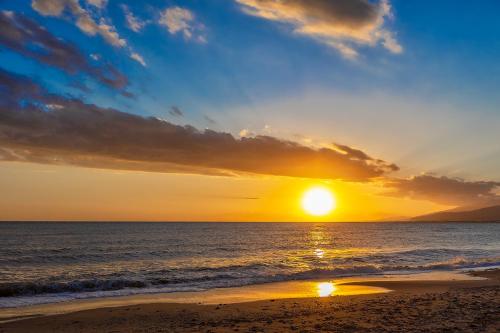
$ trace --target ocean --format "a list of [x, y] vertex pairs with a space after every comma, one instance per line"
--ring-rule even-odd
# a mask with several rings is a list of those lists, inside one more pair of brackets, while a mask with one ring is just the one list
[[8, 222], [0, 224], [0, 308], [46, 303], [97, 297], [181, 291], [198, 291], [212, 288], [231, 287], [278, 281], [332, 278], [380, 274], [404, 274], [440, 270], [456, 270], [488, 268], [500, 265], [500, 223], [114, 223], [54, 223], [36, 222], [30, 223]]

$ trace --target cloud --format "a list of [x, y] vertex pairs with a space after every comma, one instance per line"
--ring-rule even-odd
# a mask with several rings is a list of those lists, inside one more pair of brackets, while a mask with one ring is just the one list
[[216, 124], [217, 123], [214, 119], [207, 115], [203, 115], [203, 119], [208, 123], [212, 125]]
[[204, 26], [196, 22], [195, 16], [192, 12], [187, 9], [175, 6], [177, 7], [166, 8], [160, 15], [159, 24], [165, 26], [170, 34], [174, 35], [179, 33], [183, 35], [186, 40], [194, 39], [200, 42], [207, 42], [203, 34]]
[[[344, 145], [334, 143], [330, 145], [333, 149], [347, 156], [350, 156], [350, 158], [355, 160], [364, 161], [368, 163], [375, 163], [384, 162], [380, 160], [375, 160], [369, 156], [364, 152], [358, 149], [357, 149]], [[394, 164], [390, 164], [386, 167], [392, 171], [398, 171], [400, 170], [398, 166]]]
[[248, 129], [243, 129], [239, 131], [238, 135], [243, 138], [251, 137], [255, 137], [257, 134], [254, 132]]
[[184, 115], [182, 111], [176, 106], [172, 106], [169, 111], [169, 114], [173, 116], [180, 117], [182, 117]]
[[122, 9], [124, 12], [127, 25], [131, 30], [135, 32], [139, 32], [145, 27], [148, 22], [141, 20], [138, 18], [132, 13], [127, 5], [121, 5]]
[[[102, 17], [98, 24], [92, 17], [90, 12], [81, 7], [78, 0], [32, 0], [32, 8], [44, 16], [53, 16], [60, 17], [67, 9], [76, 19], [76, 24], [79, 29], [85, 33], [92, 36], [99, 34], [110, 44], [117, 47], [125, 47], [127, 44], [126, 40], [120, 37], [115, 28]], [[103, 1], [92, 1], [101, 4]]]
[[[74, 18], [76, 26], [84, 33], [91, 36], [99, 35], [109, 44], [115, 47], [122, 48], [126, 48], [129, 50], [131, 59], [135, 60], [144, 66], [144, 61], [141, 56], [134, 52], [125, 39], [121, 37], [114, 26], [108, 20], [103, 17], [98, 19], [94, 19], [91, 12], [83, 8], [80, 4], [78, 0], [32, 0], [32, 8], [42, 15], [47, 16], [61, 17], [66, 11]], [[97, 0], [90, 0], [89, 3], [99, 8], [103, 8], [107, 1]]]
[[174, 7], [165, 9], [161, 16], [159, 23], [167, 27], [168, 31], [172, 34], [175, 34], [179, 32], [183, 33], [186, 38], [191, 38], [192, 36], [191, 28], [190, 23], [194, 20], [194, 16], [189, 10], [178, 7]]
[[[180, 126], [154, 118], [146, 118], [90, 104], [86, 104], [80, 100], [51, 94], [28, 78], [1, 70], [0, 75], [0, 147], [7, 152], [4, 156], [17, 156], [15, 160], [45, 163], [62, 163], [107, 168], [170, 172], [194, 172], [204, 174], [237, 174], [246, 173], [297, 177], [362, 181], [381, 176], [394, 169], [389, 163], [367, 157], [352, 156], [347, 150], [343, 153], [327, 148], [315, 149], [292, 142], [269, 136], [260, 136], [237, 139], [230, 134], [211, 130], [200, 131], [191, 126]], [[46, 105], [59, 105], [54, 108]]]
[[[86, 32], [93, 36], [96, 33], [100, 34], [107, 42], [113, 46], [118, 47], [123, 47], [127, 46], [126, 40], [120, 37], [114, 26], [106, 22], [107, 21], [102, 17], [98, 26], [94, 28], [94, 23], [90, 21], [81, 24], [89, 29]], [[88, 23], [88, 26], [84, 25]], [[85, 31], [84, 29], [81, 30]]]
[[128, 80], [124, 75], [111, 65], [106, 65], [99, 67], [89, 64], [86, 57], [73, 45], [53, 35], [43, 27], [32, 20], [22, 15], [11, 12], [0, 11], [0, 44], [27, 57], [32, 58], [40, 62], [60, 69], [70, 74], [74, 74], [83, 72], [110, 87], [121, 90], [127, 86]]
[[500, 188], [500, 182], [488, 181], [466, 181], [462, 179], [435, 176], [433, 175], [425, 174], [407, 179], [393, 179], [387, 182], [386, 187], [390, 190], [387, 194], [393, 196], [402, 196], [420, 200], [426, 200], [446, 205], [457, 206], [476, 206], [500, 204], [500, 196], [497, 192]]
[[147, 65], [145, 61], [142, 56], [135, 52], [132, 52], [130, 56], [130, 58], [140, 63], [142, 66], [147, 67]]
[[108, 0], [86, 0], [87, 3], [96, 7], [100, 9], [104, 8], [107, 4]]
[[345, 57], [351, 59], [358, 57], [357, 46], [374, 46], [381, 43], [388, 51], [397, 54], [404, 50], [391, 31], [386, 28], [386, 21], [393, 17], [389, 0], [370, 1], [366, 0], [317, 0], [313, 1], [303, 0], [235, 0], [242, 6], [245, 13], [273, 21], [286, 23], [293, 26], [294, 32], [314, 39], [339, 51]]
[[33, 0], [32, 3], [32, 8], [41, 14], [47, 16], [60, 16], [64, 10], [66, 6], [68, 1], [64, 0], [44, 0], [46, 1], [40, 0]]

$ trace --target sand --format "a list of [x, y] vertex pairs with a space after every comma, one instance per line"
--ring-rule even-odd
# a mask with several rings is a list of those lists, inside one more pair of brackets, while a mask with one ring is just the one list
[[[500, 332], [500, 270], [472, 273], [472, 275], [489, 278], [482, 280], [439, 280], [426, 279], [416, 280], [412, 279], [397, 281], [386, 279], [378, 281], [372, 280], [363, 281], [363, 285], [394, 290], [390, 292], [371, 293], [360, 295], [343, 295], [326, 297], [286, 298], [227, 304], [212, 304], [164, 303], [136, 304], [110, 308], [105, 307], [63, 314], [31, 318], [0, 324], [0, 332], [268, 332]], [[347, 282], [343, 285], [359, 285], [357, 281]]]

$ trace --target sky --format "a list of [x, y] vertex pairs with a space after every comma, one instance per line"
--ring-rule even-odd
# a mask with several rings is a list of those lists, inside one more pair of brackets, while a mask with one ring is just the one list
[[[446, 209], [482, 207], [500, 203], [500, 119], [498, 85], [500, 79], [498, 1], [466, 2], [449, 1], [357, 0], [193, 0], [189, 1], [63, 0], [0, 1], [0, 220], [264, 221], [366, 221], [404, 218]], [[299, 205], [304, 190], [319, 185], [328, 187], [338, 200], [337, 211], [320, 219], [306, 215]]]

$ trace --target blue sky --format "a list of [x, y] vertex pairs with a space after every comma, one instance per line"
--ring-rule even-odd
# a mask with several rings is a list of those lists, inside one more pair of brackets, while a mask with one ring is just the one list
[[[101, 10], [82, 4], [110, 22], [122, 38], [146, 60], [147, 68], [128, 58], [128, 51], [112, 46], [99, 36], [88, 36], [72, 24], [70, 15], [65, 18], [42, 15], [34, 10], [29, 2], [3, 2], [2, 8], [24, 13], [44, 26], [56, 35], [76, 44], [87, 54], [99, 54], [103, 60], [112, 63], [129, 78], [131, 91], [138, 97], [133, 101], [115, 97], [115, 92], [103, 89], [86, 79], [92, 87], [92, 93], [85, 96], [88, 101], [124, 108], [134, 113], [161, 115], [173, 105], [181, 106], [190, 120], [202, 125], [198, 116], [204, 112], [229, 112], [234, 106], [257, 106], [263, 102], [296, 94], [317, 87], [337, 91], [360, 92], [382, 90], [395, 94], [407, 94], [423, 98], [445, 98], [458, 104], [482, 109], [476, 112], [494, 112], [499, 100], [494, 91], [497, 81], [499, 44], [497, 40], [498, 25], [494, 16], [500, 5], [494, 1], [485, 1], [479, 6], [467, 2], [443, 1], [436, 3], [423, 2], [391, 1], [393, 17], [387, 24], [405, 50], [400, 54], [392, 54], [382, 47], [360, 46], [358, 59], [354, 61], [345, 59], [335, 50], [310, 38], [293, 33], [289, 23], [271, 21], [245, 14], [241, 5], [231, 1], [150, 1], [146, 4], [123, 1], [109, 1]], [[194, 15], [193, 25], [203, 25], [200, 32], [207, 40], [203, 43], [184, 38], [182, 33], [170, 34], [165, 27], [157, 23], [160, 11], [176, 6], [188, 10]], [[65, 79], [55, 69], [40, 65], [4, 50], [1, 56], [3, 66], [21, 73], [42, 75], [58, 91], [75, 93], [60, 82]], [[128, 5], [131, 13], [141, 20], [150, 22], [138, 33], [127, 28], [122, 4]]]
[[62, 42], [82, 64], [70, 68], [60, 60], [41, 60], [47, 45], [32, 39], [19, 47], [17, 36], [5, 34], [0, 44], [0, 68], [30, 78], [55, 95], [76, 98], [85, 103], [147, 117], [155, 117], [171, 123], [230, 133], [236, 138], [266, 135], [317, 148], [339, 142], [399, 166], [393, 176], [407, 178], [423, 174], [461, 178], [472, 181], [500, 181], [500, 154], [498, 129], [500, 125], [498, 85], [500, 76], [498, 32], [500, 28], [496, 17], [500, 7], [498, 1], [467, 2], [463, 1], [339, 0], [310, 2], [299, 0], [229, 0], [225, 1], [203, 0], [184, 1], [164, 0], [145, 1], [107, 0], [34, 0], [0, 2], [3, 18], [15, 25], [26, 17]]

